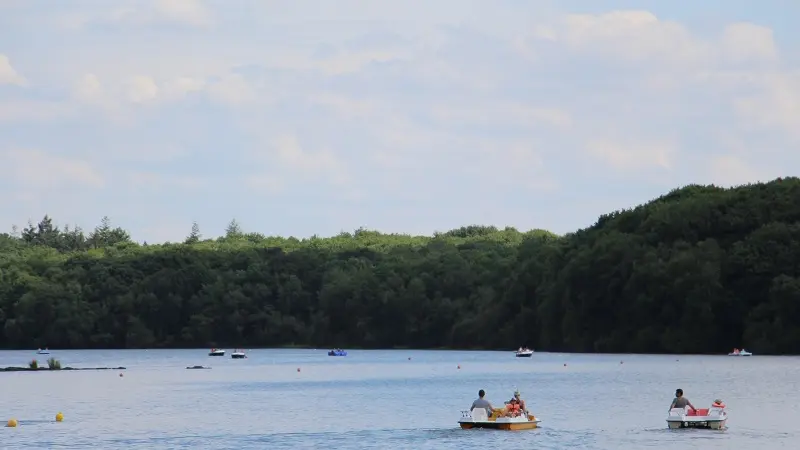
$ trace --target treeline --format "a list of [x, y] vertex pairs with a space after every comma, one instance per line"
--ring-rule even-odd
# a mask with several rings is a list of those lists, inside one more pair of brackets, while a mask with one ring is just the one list
[[245, 233], [234, 220], [221, 238], [204, 240], [196, 223], [183, 243], [135, 244], [124, 229], [112, 226], [107, 218], [89, 234], [77, 227], [59, 229], [49, 217], [0, 238], [0, 348], [141, 348], [156, 347], [265, 346], [461, 348], [514, 349], [523, 344], [541, 350], [586, 352], [723, 353], [742, 346], [757, 353], [800, 354], [800, 179], [788, 178], [730, 189], [693, 185], [675, 191], [634, 209], [603, 215], [593, 226], [562, 237], [539, 229], [527, 232], [474, 225], [427, 237], [387, 234], [361, 229], [329, 238], [294, 239]]

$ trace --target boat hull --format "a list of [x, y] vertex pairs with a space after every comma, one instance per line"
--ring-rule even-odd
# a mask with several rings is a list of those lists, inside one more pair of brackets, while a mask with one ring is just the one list
[[517, 353], [515, 356], [519, 358], [528, 358], [532, 357], [532, 354], [534, 353]]
[[223, 352], [211, 352], [210, 351], [209, 356], [224, 356], [225, 354], [224, 350]]
[[721, 420], [688, 420], [684, 421], [670, 420], [667, 421], [669, 429], [684, 429], [686, 428], [703, 429], [719, 430], [725, 428], [727, 419]]
[[530, 422], [509, 422], [505, 423], [491, 422], [460, 422], [459, 424], [462, 429], [468, 429], [479, 428], [511, 431], [528, 430], [538, 428], [538, 421], [532, 421]]
[[495, 409], [490, 417], [486, 415], [485, 410], [479, 409], [473, 411], [462, 411], [462, 417], [458, 422], [461, 429], [470, 429], [477, 428], [512, 431], [536, 429], [541, 420], [532, 415], [525, 415], [514, 417], [503, 417], [503, 409]]
[[715, 403], [711, 408], [707, 409], [703, 408], [689, 411], [688, 407], [671, 409], [666, 421], [670, 429], [681, 429], [685, 428], [708, 429], [717, 430], [725, 428], [728, 416], [724, 404], [719, 405]]
[[244, 359], [246, 356], [243, 354], [232, 354], [231, 357], [233, 359]]
[[347, 356], [347, 352], [346, 351], [344, 352], [328, 352], [328, 356]]

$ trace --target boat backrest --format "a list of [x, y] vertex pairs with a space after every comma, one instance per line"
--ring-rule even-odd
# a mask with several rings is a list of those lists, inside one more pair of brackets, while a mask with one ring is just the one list
[[484, 421], [488, 420], [488, 417], [487, 412], [485, 408], [476, 408], [472, 410], [471, 415], [472, 419], [478, 421]]
[[685, 407], [683, 408], [673, 408], [669, 411], [669, 415], [672, 416], [681, 416], [686, 414], [688, 412], [687, 411]]

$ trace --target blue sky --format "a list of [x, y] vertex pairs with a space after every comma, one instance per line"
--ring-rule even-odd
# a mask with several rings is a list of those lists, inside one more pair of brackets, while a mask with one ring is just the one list
[[93, 228], [105, 214], [140, 241], [182, 240], [196, 220], [206, 237], [218, 236], [233, 217], [247, 230], [272, 235], [329, 235], [362, 227], [388, 232], [431, 233], [474, 223], [568, 232], [592, 224], [600, 214], [645, 202], [673, 188], [690, 183], [734, 185], [797, 174], [800, 161], [800, 32], [789, 22], [800, 15], [797, 1], [497, 1], [453, 0], [389, 2], [366, 0], [216, 0], [90, 1], [0, 0], [0, 227], [8, 230], [49, 213], [58, 223]]

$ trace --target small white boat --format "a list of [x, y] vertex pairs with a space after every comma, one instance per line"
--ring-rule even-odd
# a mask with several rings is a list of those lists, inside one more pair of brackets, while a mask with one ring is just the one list
[[49, 355], [50, 353], [49, 349], [47, 348], [46, 347], [43, 351], [40, 347], [37, 352], [37, 354], [44, 355]]
[[489, 416], [485, 408], [476, 408], [471, 411], [461, 411], [461, 418], [458, 422], [462, 429], [483, 428], [502, 430], [524, 430], [535, 429], [541, 421], [533, 415], [523, 413], [516, 417], [507, 417], [503, 416], [504, 408], [495, 408], [491, 416]]
[[729, 356], [752, 356], [752, 353], [747, 351], [744, 349], [733, 349], [733, 351], [732, 352], [727, 355]]
[[710, 408], [693, 411], [688, 406], [684, 408], [674, 408], [670, 410], [667, 420], [668, 427], [671, 429], [690, 428], [694, 428], [718, 430], [726, 428], [727, 414], [725, 410], [725, 404], [721, 402], [714, 402]]
[[534, 351], [527, 348], [519, 348], [515, 353], [516, 358], [517, 357], [530, 357], [533, 355]]
[[243, 359], [247, 358], [246, 354], [245, 354], [244, 350], [236, 349], [231, 354], [231, 358], [234, 359]]
[[223, 356], [225, 355], [225, 351], [224, 349], [220, 349], [212, 348], [210, 352], [209, 351], [209, 356]]

